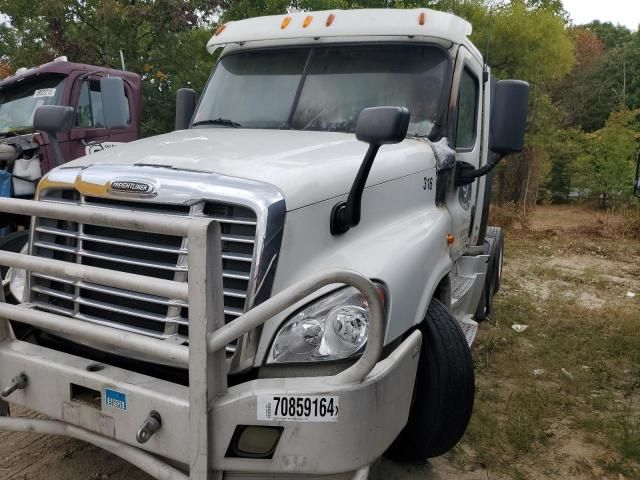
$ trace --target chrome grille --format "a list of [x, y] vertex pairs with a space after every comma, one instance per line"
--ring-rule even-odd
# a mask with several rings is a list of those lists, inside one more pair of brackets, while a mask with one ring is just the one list
[[[152, 234], [141, 234], [132, 231], [42, 218], [36, 218], [32, 240], [32, 254], [77, 263], [178, 281], [187, 281], [188, 272], [187, 261], [188, 251], [186, 238]], [[184, 302], [78, 281], [32, 273], [30, 279], [31, 302], [38, 308], [83, 320], [186, 344], [188, 337], [188, 305]], [[82, 205], [186, 216], [205, 216], [220, 221], [221, 232], [225, 320], [228, 322], [241, 315], [249, 306], [257, 220], [255, 212], [242, 206], [213, 202], [202, 202], [191, 206], [163, 205], [144, 202], [133, 202], [83, 196], [74, 190], [50, 190], [40, 195], [43, 201], [69, 202]]]

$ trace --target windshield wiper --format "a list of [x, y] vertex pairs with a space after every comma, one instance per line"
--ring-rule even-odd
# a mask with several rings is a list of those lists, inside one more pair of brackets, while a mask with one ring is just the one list
[[240, 128], [242, 125], [229, 119], [218, 118], [216, 119], [212, 119], [200, 121], [193, 123], [192, 126], [207, 125], [217, 125], [230, 127], [235, 128]]

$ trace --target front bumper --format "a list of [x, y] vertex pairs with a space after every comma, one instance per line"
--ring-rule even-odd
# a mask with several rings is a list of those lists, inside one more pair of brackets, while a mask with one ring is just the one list
[[[272, 478], [278, 474], [313, 475], [328, 475], [352, 472], [375, 461], [388, 447], [407, 422], [421, 341], [421, 334], [417, 331], [384, 359], [359, 383], [336, 385], [331, 377], [260, 379], [229, 387], [227, 394], [214, 404], [209, 424], [213, 439], [210, 453], [213, 469], [230, 474], [265, 474]], [[189, 388], [104, 364], [97, 367], [92, 361], [20, 341], [0, 343], [0, 385], [7, 386], [18, 373], [24, 372], [30, 380], [27, 388], [13, 392], [10, 401], [68, 424], [135, 447], [185, 465], [189, 463]], [[269, 422], [257, 420], [257, 397], [264, 394], [297, 395], [339, 395], [340, 409], [338, 422], [330, 423], [298, 422]], [[272, 459], [232, 458], [225, 456], [237, 425], [276, 425], [284, 427]], [[147, 443], [140, 445], [136, 440], [137, 431], [152, 409], [162, 415], [162, 428]], [[107, 405], [105, 397], [106, 388], [126, 394], [126, 410]], [[76, 394], [80, 392], [98, 392], [101, 400], [92, 404]], [[3, 429], [12, 429], [10, 425], [2, 424]], [[22, 419], [1, 419], [16, 422]]]
[[[13, 402], [54, 418], [50, 420], [0, 417], [0, 430], [39, 432], [77, 437], [119, 455], [159, 480], [219, 480], [223, 478], [298, 478], [302, 476], [338, 480], [348, 475], [364, 480], [367, 466], [383, 453], [407, 421], [422, 335], [415, 331], [389, 356], [382, 361], [385, 310], [374, 283], [358, 273], [346, 270], [324, 270], [281, 291], [225, 325], [220, 247], [222, 234], [216, 219], [176, 217], [169, 223], [163, 215], [144, 213], [129, 215], [127, 211], [0, 198], [0, 211], [115, 228], [188, 238], [188, 283], [105, 269], [73, 262], [0, 251], [0, 264], [65, 279], [79, 286], [85, 282], [188, 303], [189, 347], [32, 308], [27, 303], [19, 306], [7, 304], [0, 289], [0, 382], [4, 394]], [[363, 354], [345, 370], [329, 377], [262, 379], [227, 387], [225, 346], [323, 288], [333, 284], [354, 286], [363, 294], [369, 309], [369, 338]], [[107, 351], [124, 349], [132, 358], [139, 354], [188, 369], [189, 388], [113, 366], [98, 365], [86, 358], [16, 340], [9, 319], [64, 337], [72, 336]], [[260, 395], [339, 396], [339, 416], [331, 423], [291, 421], [258, 421], [257, 406]], [[282, 432], [269, 460], [227, 456], [237, 425], [276, 426]], [[158, 458], [186, 466], [188, 476]], [[155, 435], [151, 435], [148, 426], [153, 424]], [[20, 380], [9, 388], [15, 377]], [[0, 401], [0, 415], [5, 404]]]

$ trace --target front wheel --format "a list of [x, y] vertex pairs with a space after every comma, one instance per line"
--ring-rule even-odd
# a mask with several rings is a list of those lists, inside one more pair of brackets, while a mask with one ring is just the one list
[[405, 427], [386, 453], [392, 460], [407, 461], [422, 460], [444, 454], [457, 444], [466, 430], [472, 413], [475, 393], [475, 384], [473, 360], [465, 337], [457, 321], [445, 306], [438, 299], [432, 299], [424, 322], [420, 327], [423, 333], [423, 341], [414, 388], [413, 400], [408, 421]]

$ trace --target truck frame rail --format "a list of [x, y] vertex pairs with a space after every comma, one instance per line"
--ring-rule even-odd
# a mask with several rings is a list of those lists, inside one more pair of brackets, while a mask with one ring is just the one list
[[[25, 343], [15, 338], [9, 321], [25, 323], [37, 328], [88, 341], [106, 348], [114, 347], [147, 355], [160, 360], [169, 359], [188, 370], [189, 386], [186, 407], [188, 418], [188, 475], [146, 451], [144, 444], [136, 445], [134, 438], [127, 442], [79, 426], [71, 421], [0, 417], [0, 430], [36, 432], [69, 436], [83, 440], [116, 454], [156, 478], [170, 480], [209, 480], [222, 478], [222, 471], [217, 468], [211, 454], [216, 437], [210, 428], [211, 414], [215, 402], [223, 400], [228, 391], [225, 346], [326, 285], [345, 284], [357, 288], [366, 299], [369, 309], [369, 336], [364, 352], [352, 365], [328, 380], [336, 385], [358, 384], [363, 381], [381, 358], [384, 335], [384, 306], [373, 282], [355, 272], [344, 270], [329, 270], [285, 289], [228, 324], [224, 324], [220, 229], [217, 221], [204, 218], [170, 218], [159, 214], [145, 213], [14, 199], [0, 199], [0, 212], [70, 221], [158, 234], [187, 236], [189, 282], [179, 282], [23, 254], [0, 252], [0, 264], [30, 272], [61, 276], [73, 281], [84, 281], [187, 302], [189, 306], [189, 347], [145, 336], [38, 310], [28, 303], [12, 305], [5, 302], [4, 293], [0, 289], [0, 362], [9, 350], [18, 348]], [[356, 472], [356, 478], [367, 478], [367, 466]], [[153, 389], [152, 385], [140, 388]]]

